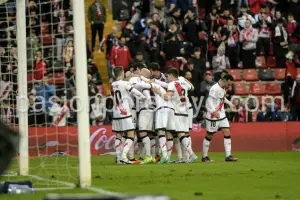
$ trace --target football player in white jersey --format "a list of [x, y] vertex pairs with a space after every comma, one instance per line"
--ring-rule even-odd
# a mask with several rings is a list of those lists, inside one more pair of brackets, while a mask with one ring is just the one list
[[[154, 121], [153, 123], [154, 117], [154, 107], [151, 106], [151, 96], [150, 92], [151, 86], [150, 84], [145, 82], [138, 77], [134, 77], [130, 79], [130, 83], [131, 83], [133, 87], [145, 95], [147, 99], [141, 100], [136, 102], [136, 107], [138, 115], [137, 116], [138, 121], [137, 125], [138, 127], [139, 137], [143, 144], [145, 152], [145, 157], [141, 163], [142, 164], [154, 163], [155, 161], [154, 157], [152, 155], [151, 148], [153, 144], [152, 143], [156, 146], [155, 141], [155, 140], [150, 141], [152, 140], [149, 138], [153, 138], [153, 133], [154, 129], [153, 127]], [[150, 71], [143, 66], [137, 65], [139, 66], [136, 66], [135, 74], [139, 76], [142, 75], [146, 77], [150, 77], [151, 75]]]
[[[116, 133], [115, 146], [117, 157], [117, 163], [131, 164], [132, 163], [127, 157], [128, 152], [132, 145], [134, 140], [134, 132], [136, 128], [133, 123], [130, 104], [132, 104], [132, 100], [130, 96], [132, 93], [136, 97], [142, 99], [146, 98], [142, 93], [132, 87], [128, 82], [123, 80], [124, 78], [124, 71], [122, 67], [114, 67], [114, 73], [117, 80], [112, 83], [112, 87], [115, 103], [114, 101], [113, 116], [112, 127], [112, 131]], [[123, 133], [127, 135], [124, 145], [122, 145], [121, 138]]]
[[226, 154], [225, 161], [235, 161], [239, 160], [231, 155], [231, 143], [230, 128], [228, 120], [225, 113], [224, 104], [225, 103], [234, 108], [234, 105], [230, 101], [226, 99], [226, 90], [232, 85], [233, 79], [232, 75], [226, 74], [219, 82], [212, 86], [209, 92], [206, 102], [206, 107], [207, 111], [206, 118], [206, 127], [207, 133], [204, 139], [203, 144], [203, 149], [202, 162], [212, 162], [212, 160], [208, 157], [208, 153], [210, 142], [213, 136], [213, 134], [220, 130], [224, 133], [224, 145]]
[[182, 85], [178, 79], [178, 74], [179, 76], [177, 69], [173, 68], [170, 68], [167, 72], [167, 79], [169, 83], [168, 86], [167, 92], [164, 98], [167, 101], [171, 101], [173, 104], [175, 112], [175, 129], [180, 141], [180, 142], [190, 156], [190, 158], [189, 162], [194, 162], [197, 158], [197, 157], [194, 153], [191, 147], [189, 138], [186, 137], [186, 133], [189, 133], [189, 125], [188, 110], [187, 93], [188, 91]]

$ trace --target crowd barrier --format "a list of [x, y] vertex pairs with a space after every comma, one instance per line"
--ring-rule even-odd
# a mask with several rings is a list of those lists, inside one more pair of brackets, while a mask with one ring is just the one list
[[[232, 143], [232, 150], [235, 152], [262, 152], [285, 151], [300, 151], [300, 123], [296, 122], [276, 122], [272, 123], [231, 123]], [[45, 156], [61, 154], [68, 155], [77, 155], [78, 150], [77, 127], [75, 126], [70, 126], [66, 127], [45, 127], [29, 128], [29, 150], [30, 156]], [[91, 155], [114, 154], [114, 140], [115, 136], [112, 132], [111, 126], [90, 126], [90, 135]], [[190, 132], [192, 139], [193, 148], [195, 152], [202, 152], [202, 142], [206, 132], [205, 128], [201, 128], [197, 125], [194, 125], [193, 130]], [[215, 152], [220, 152], [224, 151], [223, 136], [221, 132], [217, 132], [211, 143], [210, 151]]]

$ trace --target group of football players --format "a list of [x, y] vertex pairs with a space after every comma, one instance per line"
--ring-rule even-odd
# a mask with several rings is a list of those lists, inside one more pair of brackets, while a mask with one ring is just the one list
[[[154, 69], [160, 68], [157, 63], [151, 63], [148, 68], [144, 65], [136, 65], [133, 71], [129, 71], [125, 73], [122, 67], [115, 67], [113, 71], [115, 76], [115, 80], [112, 84], [112, 90], [115, 102], [114, 103], [112, 129], [116, 134], [115, 144], [116, 156], [116, 162], [119, 164], [145, 164], [158, 162], [161, 163], [167, 163], [171, 162], [170, 158], [173, 148], [173, 144], [176, 148], [177, 158], [176, 162], [191, 163], [198, 159], [192, 148], [192, 141], [189, 132], [193, 124], [193, 108], [188, 97], [188, 92], [194, 89], [193, 85], [184, 78], [179, 76], [178, 70], [174, 68], [169, 68], [165, 74], [161, 73], [159, 77]], [[231, 141], [228, 121], [225, 114], [224, 103], [226, 103], [233, 107], [232, 103], [226, 99], [226, 91], [233, 81], [232, 75], [225, 75], [221, 80], [210, 89], [209, 95], [206, 101], [206, 124], [207, 134], [203, 142], [203, 151], [202, 162], [213, 162], [207, 155], [210, 142], [214, 133], [221, 129], [224, 134], [224, 143], [226, 155], [225, 161], [235, 161], [239, 160], [231, 155]], [[138, 144], [140, 157], [136, 160], [134, 155], [136, 142]], [[162, 156], [159, 156], [160, 152]]]

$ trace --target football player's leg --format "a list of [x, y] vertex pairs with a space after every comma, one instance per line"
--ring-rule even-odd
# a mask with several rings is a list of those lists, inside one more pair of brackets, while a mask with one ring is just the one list
[[168, 157], [170, 157], [172, 153], [174, 142], [173, 141], [173, 137], [172, 133], [168, 132], [166, 132], [167, 140], [167, 147]]
[[122, 139], [122, 133], [116, 133], [116, 137], [115, 140], [114, 145], [116, 152], [116, 161], [118, 164], [121, 158], [122, 148], [123, 147], [121, 139]]
[[174, 134], [174, 145], [176, 150], [176, 154], [177, 160], [178, 161], [180, 162], [182, 159], [182, 149], [178, 134]]
[[217, 130], [217, 121], [214, 121], [206, 120], [206, 127], [207, 133], [203, 141], [202, 158], [202, 162], [212, 162], [212, 161], [208, 156], [208, 154], [210, 143], [212, 139], [214, 134]]
[[159, 130], [158, 133], [159, 141], [159, 145], [161, 149], [162, 153], [163, 158], [164, 157], [168, 157], [167, 145], [167, 141], [165, 133], [165, 131], [161, 130]]
[[138, 142], [139, 154], [140, 160], [143, 160], [145, 156], [145, 149], [141, 138], [139, 137], [138, 136], [138, 140], [137, 144]]
[[154, 159], [155, 158], [156, 152], [156, 140], [155, 136], [152, 132], [148, 132], [148, 135], [150, 139], [150, 144], [151, 150], [150, 148], [151, 154], [151, 155]]
[[197, 158], [197, 157], [193, 151], [190, 144], [189, 140], [186, 136], [185, 133], [178, 133], [178, 136], [182, 145], [189, 155], [192, 155], [189, 157], [191, 157], [189, 161], [192, 162], [196, 160]]
[[133, 144], [134, 140], [134, 132], [135, 131], [131, 130], [127, 132], [127, 137], [124, 144], [121, 158], [121, 162], [122, 162], [127, 164], [132, 163], [128, 160], [127, 155], [130, 149]]
[[132, 162], [138, 164], [140, 163], [140, 161], [136, 159], [135, 160], [134, 153], [135, 147], [137, 143], [137, 139], [136, 132], [134, 136], [134, 141], [129, 150], [128, 155], [128, 159]]
[[236, 161], [239, 159], [234, 157], [231, 154], [231, 142], [230, 129], [228, 128], [223, 128], [221, 129], [224, 135], [224, 144], [226, 156], [225, 161]]

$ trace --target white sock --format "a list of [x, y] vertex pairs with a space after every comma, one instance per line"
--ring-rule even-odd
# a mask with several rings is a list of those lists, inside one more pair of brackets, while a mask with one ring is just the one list
[[177, 155], [177, 159], [180, 160], [182, 159], [182, 151], [180, 142], [178, 137], [176, 138], [174, 138], [174, 143], [176, 150]]
[[227, 157], [231, 155], [231, 140], [230, 136], [225, 136], [224, 139], [224, 144], [226, 156]]
[[202, 156], [204, 158], [208, 156], [208, 152], [210, 143], [210, 139], [209, 141], [208, 138], [205, 137], [203, 141], [203, 145]]
[[122, 148], [122, 143], [120, 139], [119, 138], [115, 138], [115, 142], [114, 145], [116, 152], [117, 160], [118, 162], [121, 158]]
[[151, 156], [154, 158], [156, 154], [156, 141], [155, 137], [151, 137], [150, 140], [151, 152]]
[[184, 136], [180, 139], [182, 144], [189, 155], [193, 155], [194, 153], [192, 149], [191, 148], [191, 144], [190, 146], [189, 139], [186, 137]]
[[168, 156], [167, 141], [165, 136], [164, 135], [160, 135], [159, 138], [159, 143], [162, 153], [163, 157], [167, 157]]
[[156, 150], [156, 155], [159, 155], [161, 151], [160, 152], [161, 148], [160, 150], [159, 136], [157, 136], [159, 135], [155, 136], [155, 140]]
[[127, 157], [127, 153], [128, 155], [129, 150], [131, 147], [133, 143], [134, 139], [135, 138], [128, 137], [127, 138], [123, 147], [122, 155], [122, 159], [126, 159]]
[[170, 157], [172, 153], [173, 147], [174, 144], [173, 139], [168, 139], [167, 142], [167, 148], [168, 156]]
[[146, 156], [151, 156], [151, 149], [150, 140], [148, 136], [146, 136], [142, 138], [143, 146], [144, 144], [145, 152]]
[[183, 145], [181, 145], [182, 151], [182, 159], [184, 160], [188, 160], [189, 159], [189, 155], [188, 152]]
[[135, 142], [133, 142], [129, 150], [128, 155], [128, 159], [134, 159], [134, 152], [135, 146]]

